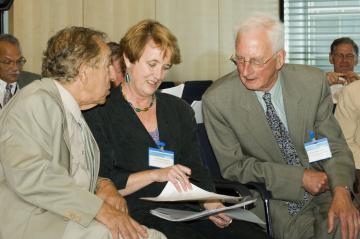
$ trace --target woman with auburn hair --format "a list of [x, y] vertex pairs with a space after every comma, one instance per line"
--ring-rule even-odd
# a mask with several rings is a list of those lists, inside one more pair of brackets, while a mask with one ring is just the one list
[[[140, 200], [140, 197], [157, 196], [169, 180], [179, 192], [191, 189], [189, 178], [194, 176], [198, 181], [197, 186], [209, 191], [214, 191], [214, 186], [208, 173], [201, 161], [196, 136], [196, 124], [193, 111], [189, 105], [177, 97], [156, 91], [173, 64], [179, 64], [181, 60], [180, 53], [176, 37], [164, 26], [154, 20], [143, 20], [130, 28], [120, 42], [122, 57], [122, 68], [125, 80], [120, 87], [112, 90], [111, 95], [106, 105], [86, 113], [86, 118], [99, 144], [101, 152], [101, 164], [100, 175], [111, 179], [127, 201], [129, 213], [138, 221], [161, 231], [170, 238], [262, 238], [266, 238], [265, 234], [256, 224], [234, 220], [222, 213], [209, 217], [209, 220], [200, 220], [188, 222], [171, 222], [156, 217], [150, 214], [150, 210], [161, 207], [189, 210], [205, 208], [209, 210], [225, 206], [218, 200], [204, 202], [200, 205], [191, 205], [183, 203], [157, 203]], [[173, 158], [167, 159], [162, 158], [162, 163], [157, 162], [152, 155], [157, 152], [160, 147], [173, 153]]]

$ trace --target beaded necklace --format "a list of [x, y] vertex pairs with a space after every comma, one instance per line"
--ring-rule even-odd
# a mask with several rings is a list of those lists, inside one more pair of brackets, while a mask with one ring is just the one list
[[155, 98], [155, 94], [152, 95], [152, 98], [150, 103], [148, 107], [143, 108], [143, 109], [135, 107], [127, 98], [126, 95], [123, 90], [123, 87], [121, 87], [121, 91], [124, 98], [127, 102], [133, 109], [136, 112], [146, 112], [153, 106]]

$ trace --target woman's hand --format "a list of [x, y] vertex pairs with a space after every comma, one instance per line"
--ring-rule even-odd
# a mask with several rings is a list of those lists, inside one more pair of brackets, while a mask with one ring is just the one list
[[151, 172], [153, 176], [153, 181], [158, 182], [164, 182], [169, 181], [174, 185], [178, 192], [187, 191], [192, 189], [191, 184], [189, 180], [189, 178], [191, 174], [191, 169], [182, 165], [178, 164], [176, 165], [160, 169], [156, 169], [151, 171]]
[[[231, 224], [232, 220], [233, 219], [229, 217], [223, 213], [219, 213], [209, 217], [209, 221], [210, 219], [214, 224], [220, 228], [224, 228], [229, 226]], [[220, 201], [216, 200], [211, 200], [213, 201], [205, 201], [205, 203], [203, 205], [204, 208], [208, 210], [211, 210], [224, 207], [224, 206]]]

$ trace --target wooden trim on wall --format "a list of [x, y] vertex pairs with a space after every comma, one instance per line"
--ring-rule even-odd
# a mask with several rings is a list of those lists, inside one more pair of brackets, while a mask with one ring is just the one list
[[279, 0], [279, 13], [280, 21], [284, 23], [284, 0]]
[[14, 33], [14, 3], [9, 10], [8, 13], [8, 22], [9, 26], [8, 30], [9, 28], [9, 33], [12, 34]]

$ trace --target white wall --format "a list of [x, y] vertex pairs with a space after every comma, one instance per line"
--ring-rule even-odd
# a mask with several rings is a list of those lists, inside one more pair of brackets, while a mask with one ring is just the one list
[[65, 26], [74, 25], [90, 27], [106, 32], [112, 41], [119, 41], [121, 37], [130, 26], [143, 19], [148, 18], [156, 19], [170, 29], [178, 39], [182, 55], [182, 63], [172, 68], [168, 75], [166, 80], [180, 82], [191, 80], [215, 80], [221, 76], [235, 69], [228, 59], [234, 50], [233, 31], [235, 24], [250, 15], [255, 11], [263, 11], [275, 16], [279, 15], [279, 4], [277, 0], [154, 0], [16, 0], [11, 10], [10, 19], [11, 25], [10, 30], [21, 42], [24, 55], [28, 60], [25, 69], [37, 73], [41, 73], [41, 57], [49, 37]]

